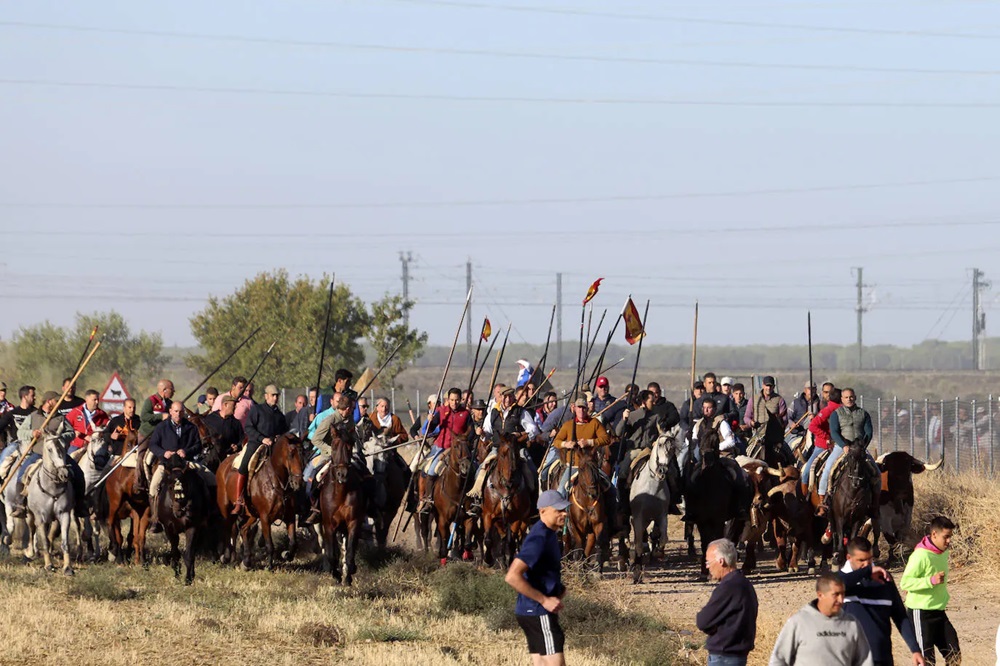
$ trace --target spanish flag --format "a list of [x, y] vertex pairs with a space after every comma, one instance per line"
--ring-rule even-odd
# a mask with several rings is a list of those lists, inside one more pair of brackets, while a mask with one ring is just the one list
[[486, 342], [490, 338], [492, 331], [490, 322], [488, 318], [484, 318], [484, 321], [481, 334], [481, 339]]
[[633, 345], [646, 335], [640, 315], [633, 301], [629, 298], [623, 311], [623, 316], [625, 324], [625, 338], [630, 345]]
[[604, 278], [598, 278], [589, 288], [585, 298], [583, 301], [583, 305], [585, 306], [597, 295], [600, 285]]

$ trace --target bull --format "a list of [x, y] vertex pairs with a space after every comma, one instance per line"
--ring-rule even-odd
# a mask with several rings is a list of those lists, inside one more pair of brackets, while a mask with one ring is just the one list
[[882, 487], [879, 503], [879, 518], [880, 526], [889, 547], [890, 560], [895, 556], [902, 559], [902, 542], [911, 523], [914, 502], [913, 475], [935, 470], [941, 467], [944, 461], [944, 452], [939, 461], [930, 465], [903, 451], [894, 451], [881, 455], [877, 461], [881, 471]]

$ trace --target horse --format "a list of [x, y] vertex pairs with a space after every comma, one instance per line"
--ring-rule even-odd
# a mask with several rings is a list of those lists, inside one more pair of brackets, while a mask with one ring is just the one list
[[[418, 514], [418, 543], [422, 543], [424, 553], [429, 550], [431, 530], [435, 522], [438, 539], [438, 555], [443, 565], [446, 561], [452, 543], [450, 531], [459, 532], [459, 520], [465, 500], [466, 488], [471, 466], [469, 444], [464, 436], [453, 437], [450, 447], [441, 454], [445, 464], [444, 469], [434, 484], [431, 508]], [[420, 480], [422, 488], [428, 480], [422, 476]], [[456, 535], [457, 543], [461, 543], [460, 535]]]
[[[148, 565], [148, 553], [146, 549], [146, 536], [150, 518], [150, 512], [148, 488], [137, 488], [136, 475], [144, 461], [135, 459], [136, 467], [128, 467], [121, 465], [111, 473], [104, 485], [104, 491], [108, 499], [107, 526], [110, 538], [109, 548], [111, 557], [115, 562], [122, 563], [129, 548], [134, 548], [134, 564]], [[122, 449], [126, 454], [138, 445], [139, 436], [137, 431], [129, 431], [123, 441]], [[123, 537], [121, 522], [127, 518], [131, 518], [131, 527], [127, 544]], [[141, 454], [138, 452], [130, 454], [132, 458], [138, 458]]]
[[845, 459], [840, 465], [836, 478], [831, 479], [830, 496], [830, 529], [836, 549], [834, 555], [834, 562], [838, 567], [844, 560], [847, 542], [852, 538], [860, 535], [867, 521], [871, 521], [873, 552], [873, 557], [878, 558], [880, 554], [878, 543], [880, 535], [879, 520], [879, 504], [881, 489], [881, 475], [871, 470], [867, 458], [866, 448], [859, 439], [848, 443], [846, 451], [842, 454]]
[[[365, 521], [366, 504], [363, 488], [363, 480], [359, 472], [352, 464], [353, 448], [341, 425], [331, 430], [331, 446], [330, 461], [319, 490], [321, 519], [318, 529], [323, 547], [324, 567], [329, 568], [337, 582], [351, 585], [356, 568], [356, 551], [361, 529]], [[341, 554], [341, 540], [343, 540], [343, 550]]]
[[303, 484], [303, 472], [304, 466], [301, 440], [294, 433], [286, 433], [276, 438], [266, 454], [261, 448], [261, 455], [266, 457], [266, 461], [252, 477], [247, 488], [250, 499], [246, 506], [246, 519], [241, 521], [241, 517], [231, 515], [231, 510], [236, 502], [236, 473], [233, 467], [236, 455], [229, 455], [216, 471], [217, 488], [216, 495], [217, 506], [225, 520], [226, 555], [234, 560], [238, 531], [242, 541], [244, 551], [243, 566], [248, 569], [252, 566], [253, 554], [253, 536], [259, 522], [263, 535], [268, 561], [267, 570], [274, 570], [274, 547], [271, 531], [272, 524], [279, 519], [286, 525], [289, 547], [282, 554], [282, 559], [289, 562], [293, 559], [296, 548], [296, 537], [295, 528], [297, 512], [296, 497]]
[[185, 567], [184, 585], [192, 584], [195, 576], [194, 557], [196, 544], [200, 531], [207, 526], [212, 503], [208, 487], [203, 478], [201, 472], [191, 466], [185, 458], [175, 455], [159, 463], [165, 467], [166, 473], [162, 488], [157, 496], [158, 512], [165, 536], [170, 546], [169, 558], [174, 570], [175, 577], [180, 577], [180, 557], [179, 540], [182, 533], [185, 537], [184, 563]]
[[778, 477], [778, 483], [768, 491], [765, 505], [772, 520], [772, 527], [776, 545], [776, 558], [775, 565], [778, 571], [798, 572], [800, 555], [807, 561], [809, 575], [815, 574], [814, 552], [818, 539], [814, 509], [808, 498], [802, 494], [800, 480], [800, 470], [793, 466], [787, 466], [781, 470], [768, 470], [769, 474]]
[[743, 532], [744, 522], [736, 519], [736, 504], [739, 500], [739, 493], [730, 472], [720, 460], [719, 446], [720, 434], [713, 428], [707, 428], [700, 434], [699, 441], [701, 460], [696, 465], [688, 479], [685, 490], [685, 504], [690, 522], [685, 529], [689, 556], [695, 552], [692, 526], [697, 527], [700, 537], [702, 553], [700, 579], [707, 579], [708, 572], [704, 557], [710, 542], [725, 536], [735, 543]]
[[[639, 583], [651, 550], [656, 552], [658, 557], [662, 557], [663, 543], [666, 539], [668, 514], [671, 493], [668, 476], [675, 461], [674, 452], [679, 443], [681, 431], [678, 425], [667, 431], [659, 429], [659, 436], [653, 445], [648, 457], [639, 463], [630, 487], [629, 498], [634, 551], [631, 561], [633, 583]], [[654, 543], [651, 549], [647, 546], [648, 527], [653, 524], [652, 538]]]
[[514, 442], [502, 436], [498, 447], [495, 462], [483, 490], [483, 509], [482, 513], [484, 562], [491, 566], [497, 559], [504, 570], [508, 567], [528, 529], [528, 521], [532, 513], [531, 493]]
[[97, 561], [101, 559], [102, 522], [108, 518], [108, 499], [105, 487], [96, 485], [111, 464], [113, 456], [110, 443], [106, 437], [107, 433], [103, 427], [95, 427], [87, 445], [80, 454], [74, 454], [84, 476], [85, 490], [89, 500], [90, 515], [85, 518], [76, 520], [81, 548], [85, 545], [92, 560]]
[[46, 436], [43, 445], [42, 464], [29, 483], [27, 502], [27, 522], [29, 533], [29, 540], [26, 558], [33, 559], [35, 555], [35, 539], [37, 535], [46, 570], [54, 571], [50, 550], [51, 542], [55, 537], [57, 526], [59, 531], [63, 556], [63, 573], [73, 575], [70, 554], [70, 534], [75, 502], [74, 490], [71, 480], [71, 471], [66, 460], [66, 446], [58, 437]]
[[383, 493], [380, 510], [373, 516], [375, 537], [378, 547], [384, 549], [387, 543], [390, 526], [403, 500], [410, 482], [411, 473], [409, 467], [400, 455], [398, 450], [384, 451], [386, 447], [395, 444], [397, 437], [388, 439], [383, 435], [375, 435], [364, 444], [364, 451], [371, 470], [376, 479], [376, 493]]
[[567, 518], [567, 536], [566, 553], [582, 547], [584, 558], [589, 558], [593, 553], [596, 545], [598, 551], [598, 569], [601, 574], [610, 549], [610, 515], [606, 505], [605, 490], [599, 472], [599, 464], [597, 452], [589, 448], [578, 448], [570, 451], [573, 461], [573, 469], [577, 470], [575, 484], [571, 478], [571, 486], [567, 498], [570, 502], [569, 512]]

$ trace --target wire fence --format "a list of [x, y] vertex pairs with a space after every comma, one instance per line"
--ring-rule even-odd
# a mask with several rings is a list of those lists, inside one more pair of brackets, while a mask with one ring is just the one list
[[956, 472], [971, 472], [993, 477], [997, 467], [997, 444], [1000, 437], [1000, 424], [996, 423], [1000, 416], [1000, 399], [990, 395], [984, 400], [963, 400], [957, 397], [949, 400], [882, 398], [867, 401], [860, 395], [858, 404], [870, 412], [874, 433], [871, 450], [880, 454], [892, 451], [905, 451], [928, 462], [936, 461], [944, 454], [946, 467]]

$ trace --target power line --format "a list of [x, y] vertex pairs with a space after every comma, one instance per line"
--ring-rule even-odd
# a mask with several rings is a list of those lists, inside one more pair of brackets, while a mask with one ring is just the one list
[[708, 25], [834, 33], [865, 35], [876, 35], [900, 37], [927, 37], [984, 40], [1000, 40], [1000, 35], [977, 33], [896, 29], [864, 28], [845, 26], [831, 26], [812, 24], [794, 24], [728, 19], [717, 19], [694, 17], [671, 16], [658, 14], [628, 14], [567, 7], [551, 8], [509, 4], [480, 4], [447, 0], [387, 0], [399, 3], [453, 8], [518, 12], [539, 13], [543, 14], [641, 21]]
[[0, 78], [0, 84], [19, 86], [101, 90], [120, 90], [150, 92], [209, 93], [213, 94], [374, 100], [479, 103], [549, 104], [557, 105], [683, 107], [738, 108], [910, 109], [914, 110], [945, 109], [982, 110], [1000, 108], [1000, 102], [963, 102], [933, 101], [927, 102], [837, 101], [714, 100], [644, 98], [507, 96], [416, 93], [329, 91], [255, 88], [246, 87], [236, 88], [158, 84], [148, 84], [20, 79]]
[[[659, 201], [678, 199], [719, 198], [853, 191], [936, 185], [970, 184], [1000, 181], [1000, 175], [975, 177], [886, 182], [877, 183], [811, 186], [796, 188], [770, 188], [708, 192], [686, 192], [646, 195], [618, 195], [591, 197], [506, 198], [474, 200], [412, 201], [406, 202], [274, 203], [82, 203], [0, 202], [0, 208], [27, 209], [133, 210], [142, 209], [167, 210], [299, 210], [429, 208], [526, 205], [571, 204]], [[864, 229], [880, 226], [884, 228], [926, 226], [967, 226], [1000, 224], [1000, 220], [980, 220], [976, 221], [928, 221], [924, 223], [904, 221], [875, 224], [857, 224], [852, 227]], [[821, 227], [768, 225], [755, 227], [741, 225], [715, 231], [768, 231], [791, 232], [807, 229], [817, 231], [829, 231]], [[308, 238], [358, 238], [357, 231], [304, 233], [297, 236]], [[117, 237], [158, 237], [163, 235], [154, 231], [115, 231]], [[9, 231], [23, 235], [45, 235], [44, 231], [26, 229]], [[617, 228], [590, 232], [618, 235], [626, 232]], [[540, 230], [532, 234], [565, 235], [565, 231]], [[199, 237], [229, 237], [224, 233], [207, 232]], [[666, 230], [662, 233], [703, 233], [703, 231]], [[637, 229], [627, 233], [657, 233], [654, 229]], [[437, 235], [452, 237], [453, 233], [442, 233]], [[259, 234], [274, 238], [275, 234]], [[79, 236], [91, 233], [80, 231]], [[848, 228], [838, 225], [837, 230]], [[290, 238], [292, 234], [281, 234]]]
[[0, 27], [73, 32], [87, 34], [137, 36], [212, 42], [366, 51], [411, 54], [449, 55], [496, 58], [641, 65], [689, 66], [696, 67], [834, 72], [908, 74], [959, 76], [999, 76], [1000, 70], [981, 70], [874, 66], [843, 64], [776, 63], [627, 56], [606, 56], [544, 52], [416, 46], [355, 42], [298, 40], [250, 36], [135, 29], [7, 21], [0, 21]]

